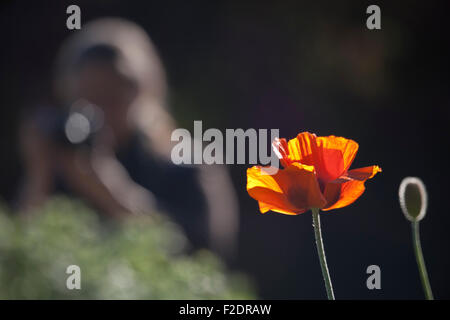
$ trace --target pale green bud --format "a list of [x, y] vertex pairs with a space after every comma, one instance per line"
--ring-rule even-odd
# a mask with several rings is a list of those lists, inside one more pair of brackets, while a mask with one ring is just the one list
[[402, 180], [400, 185], [399, 192], [399, 199], [401, 208], [406, 218], [412, 222], [416, 222], [421, 220], [425, 217], [428, 202], [427, 198], [427, 194], [425, 186], [419, 178], [415, 177], [407, 177]]

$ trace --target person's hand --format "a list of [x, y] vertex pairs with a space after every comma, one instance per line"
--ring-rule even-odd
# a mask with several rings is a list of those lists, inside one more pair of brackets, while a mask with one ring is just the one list
[[57, 155], [59, 172], [70, 189], [80, 195], [91, 203], [100, 211], [112, 217], [124, 217], [133, 214], [146, 213], [151, 212], [154, 206], [153, 197], [149, 192], [132, 181], [129, 177], [126, 171], [112, 154], [94, 148], [90, 153], [82, 149], [58, 150]]

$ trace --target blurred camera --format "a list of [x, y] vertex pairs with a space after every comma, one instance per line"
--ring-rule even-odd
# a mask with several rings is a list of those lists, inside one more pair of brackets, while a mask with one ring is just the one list
[[35, 121], [39, 129], [43, 132], [45, 136], [58, 145], [69, 147], [84, 146], [90, 146], [95, 135], [103, 126], [104, 122], [103, 113], [99, 107], [86, 100], [78, 100], [68, 108], [56, 108], [52, 106], [47, 106], [39, 107], [35, 116]]

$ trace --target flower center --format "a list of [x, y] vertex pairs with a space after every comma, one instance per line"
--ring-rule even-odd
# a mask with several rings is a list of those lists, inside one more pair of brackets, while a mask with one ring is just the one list
[[308, 200], [308, 191], [298, 187], [299, 186], [294, 186], [289, 189], [287, 193], [287, 197], [290, 203], [291, 203], [297, 208], [307, 208], [308, 203], [307, 198]]

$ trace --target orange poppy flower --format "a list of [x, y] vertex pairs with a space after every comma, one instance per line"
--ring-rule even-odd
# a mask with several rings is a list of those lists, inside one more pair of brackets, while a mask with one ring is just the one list
[[260, 211], [264, 213], [270, 210], [286, 214], [294, 215], [302, 213], [311, 208], [319, 208], [325, 211], [344, 207], [354, 202], [365, 190], [364, 182], [380, 172], [381, 168], [377, 166], [372, 166], [349, 170], [359, 147], [355, 141], [341, 137], [332, 136], [324, 137], [319, 137], [308, 132], [304, 132], [288, 142], [284, 139], [276, 138], [272, 144], [274, 150], [284, 168], [272, 175], [262, 172], [266, 168], [259, 166], [255, 166], [247, 170], [247, 190], [250, 196], [259, 202]]

